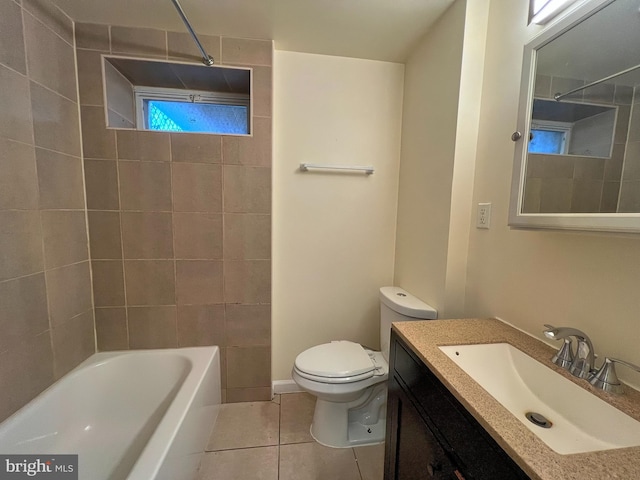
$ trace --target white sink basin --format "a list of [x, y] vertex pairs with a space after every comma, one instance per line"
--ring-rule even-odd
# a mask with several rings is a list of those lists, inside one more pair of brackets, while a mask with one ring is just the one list
[[[499, 402], [554, 451], [561, 454], [571, 454], [635, 446], [640, 445], [640, 423], [507, 343], [445, 346], [438, 347]], [[542, 415], [553, 424], [550, 428], [544, 428], [533, 423], [524, 416], [528, 412], [534, 412]]]

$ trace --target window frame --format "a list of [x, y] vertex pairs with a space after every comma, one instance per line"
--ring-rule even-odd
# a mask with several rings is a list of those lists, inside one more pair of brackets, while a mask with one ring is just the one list
[[572, 132], [574, 124], [569, 122], [565, 122], [546, 120], [536, 120], [532, 119], [531, 124], [531, 133], [534, 130], [545, 130], [549, 131], [562, 132], [565, 134], [564, 138], [563, 151], [560, 153], [540, 153], [532, 152], [533, 154], [556, 155], [568, 155]]
[[[141, 86], [133, 86], [134, 100], [134, 105], [136, 117], [136, 129], [147, 131], [156, 131], [148, 128], [147, 121], [147, 109], [145, 103], [146, 100], [173, 101], [184, 103], [195, 103], [221, 105], [242, 106], [247, 108], [247, 116], [246, 121], [247, 129], [247, 133], [234, 135], [251, 136], [251, 106], [250, 95], [246, 94], [212, 92], [208, 91], [176, 89], [172, 88]], [[215, 134], [223, 134], [214, 132], [198, 132], [196, 133]]]

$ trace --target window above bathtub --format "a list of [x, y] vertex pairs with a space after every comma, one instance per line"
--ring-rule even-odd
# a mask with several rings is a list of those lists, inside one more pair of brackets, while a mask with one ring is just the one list
[[103, 56], [103, 68], [105, 83], [105, 99], [107, 123], [108, 128], [208, 133], [228, 135], [249, 135], [251, 131], [251, 68], [209, 66], [130, 58]]

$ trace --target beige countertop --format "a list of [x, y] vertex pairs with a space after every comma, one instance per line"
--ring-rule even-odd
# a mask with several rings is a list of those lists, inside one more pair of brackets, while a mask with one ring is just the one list
[[463, 319], [453, 320], [395, 322], [392, 327], [455, 396], [482, 425], [497, 442], [531, 478], [546, 480], [592, 480], [613, 479], [640, 480], [640, 447], [636, 447], [567, 455], [555, 453], [440, 350], [437, 346], [504, 342], [509, 343], [634, 418], [640, 421], [640, 392], [627, 387], [624, 395], [612, 395], [593, 388], [587, 381], [576, 378], [550, 361], [555, 349], [542, 342], [506, 324], [494, 319]]

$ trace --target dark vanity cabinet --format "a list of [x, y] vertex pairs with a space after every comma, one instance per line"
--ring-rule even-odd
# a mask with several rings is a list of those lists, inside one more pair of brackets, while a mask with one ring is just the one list
[[435, 479], [458, 480], [505, 480], [529, 478], [498, 445], [437, 378], [398, 336], [392, 331], [390, 351], [389, 390], [387, 413], [385, 464], [385, 480], [408, 480]]

